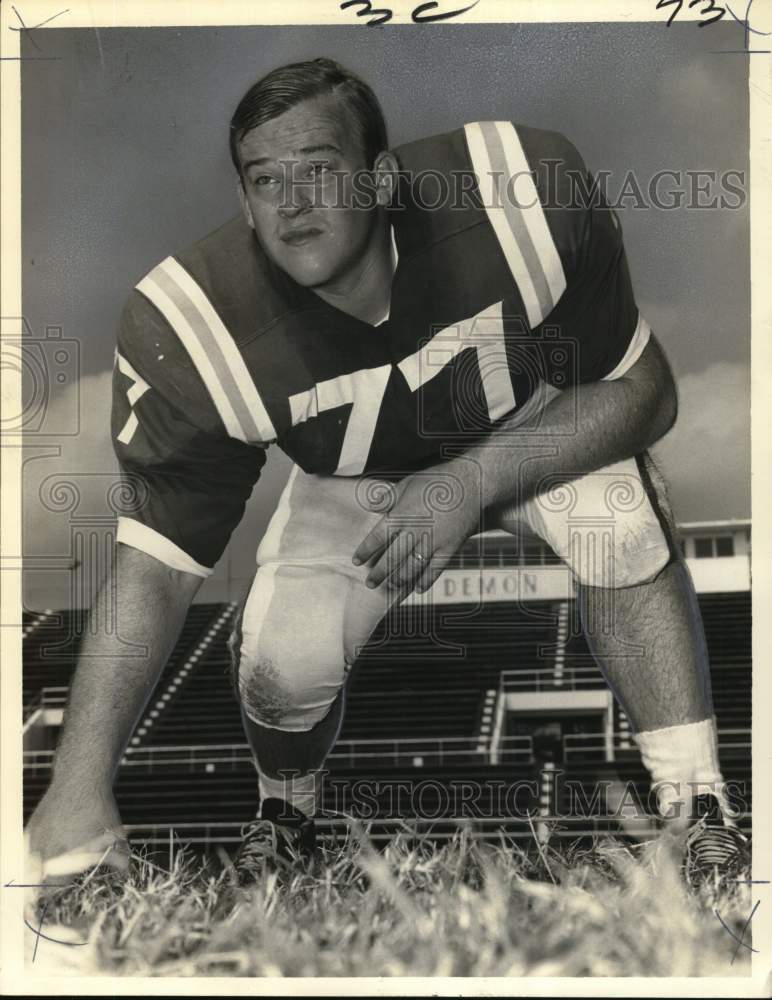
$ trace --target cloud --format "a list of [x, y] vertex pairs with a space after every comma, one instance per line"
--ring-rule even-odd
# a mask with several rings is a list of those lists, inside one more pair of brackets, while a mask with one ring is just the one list
[[[84, 376], [50, 398], [44, 428], [45, 436], [26, 435], [22, 484], [23, 524], [23, 552], [25, 559], [25, 603], [30, 607], [63, 607], [88, 603], [104, 567], [104, 559], [93, 559], [94, 548], [103, 554], [102, 546], [108, 526], [105, 520], [110, 515], [109, 491], [119, 481], [117, 464], [110, 443], [110, 371]], [[71, 567], [78, 562], [84, 567], [93, 565], [95, 571], [84, 578], [83, 569], [76, 574]], [[62, 432], [78, 426], [78, 433], [70, 436]], [[81, 546], [92, 547], [92, 558], [81, 550]]]
[[[50, 399], [42, 436], [28, 434], [25, 440], [25, 462], [23, 484], [25, 551], [37, 555], [62, 553], [65, 549], [55, 541], [69, 535], [69, 525], [79, 518], [90, 517], [94, 519], [109, 512], [105, 490], [118, 479], [118, 470], [110, 439], [110, 371], [84, 376]], [[79, 431], [71, 436], [66, 433], [51, 434], [56, 431], [76, 427]], [[59, 451], [58, 456], [50, 453], [55, 449]]]
[[685, 375], [678, 379], [679, 413], [675, 427], [652, 451], [669, 480], [676, 520], [690, 521], [749, 517], [751, 510], [750, 415], [750, 371], [747, 365], [719, 361], [698, 372]]
[[[26, 437], [23, 482], [23, 552], [26, 560], [25, 601], [30, 608], [81, 606], [88, 604], [105, 571], [108, 551], [107, 532], [115, 528], [111, 518], [111, 501], [115, 499], [120, 477], [110, 438], [111, 371], [85, 376], [52, 398], [45, 423], [46, 429], [70, 427], [74, 411], [79, 413], [79, 434], [71, 436]], [[200, 600], [228, 600], [246, 587], [255, 569], [255, 553], [291, 468], [291, 461], [276, 447], [269, 449], [269, 458], [242, 520], [214, 574], [199, 592]]]

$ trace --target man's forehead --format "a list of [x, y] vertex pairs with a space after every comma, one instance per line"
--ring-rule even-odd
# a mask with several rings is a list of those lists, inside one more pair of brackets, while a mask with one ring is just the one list
[[243, 161], [261, 158], [278, 159], [301, 156], [304, 150], [328, 147], [339, 150], [344, 154], [351, 150], [350, 129], [346, 127], [346, 108], [330, 98], [318, 98], [302, 102], [281, 115], [260, 125], [246, 133], [239, 143], [240, 154]]

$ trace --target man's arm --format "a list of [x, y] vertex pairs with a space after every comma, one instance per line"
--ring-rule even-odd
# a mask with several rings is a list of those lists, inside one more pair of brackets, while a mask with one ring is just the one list
[[[373, 562], [367, 585], [377, 586], [388, 578], [389, 585], [408, 592], [416, 585], [419, 592], [430, 588], [460, 545], [477, 530], [484, 510], [501, 503], [522, 504], [536, 494], [546, 477], [576, 478], [644, 451], [668, 431], [677, 416], [677, 395], [673, 376], [662, 349], [652, 335], [641, 356], [625, 375], [613, 380], [581, 384], [563, 392], [544, 407], [537, 431], [516, 431], [517, 417], [502, 422], [491, 435], [469, 450], [432, 470], [461, 494], [460, 502], [449, 511], [427, 510], [427, 472], [406, 479], [398, 487], [394, 504], [354, 552], [354, 563]], [[431, 520], [432, 529], [418, 542], [411, 532], [393, 533], [402, 516], [407, 523], [418, 515]]]
[[536, 494], [545, 478], [563, 475], [572, 479], [641, 453], [662, 437], [674, 424], [677, 414], [677, 391], [670, 367], [660, 346], [652, 335], [641, 356], [625, 375], [613, 380], [581, 384], [563, 392], [548, 403], [544, 409], [538, 430], [520, 434], [507, 430], [506, 424], [455, 461], [478, 466], [482, 509], [502, 502], [522, 504]]
[[[126, 845], [111, 787], [120, 759], [180, 632], [192, 598], [222, 554], [264, 465], [268, 440], [257, 446], [231, 435], [200, 372], [180, 356], [180, 337], [167, 316], [138, 288], [133, 289], [122, 312], [113, 375], [111, 431], [118, 464], [135, 504], [118, 521], [117, 567], [104, 583], [91, 614], [95, 633], [86, 638], [73, 681], [61, 740], [55, 758], [51, 785], [30, 820], [27, 833], [32, 862], [58, 858], [61, 874], [87, 869], [116, 840], [119, 849], [107, 854], [106, 863], [126, 867]], [[125, 651], [101, 630], [100, 610], [115, 594], [120, 637], [127, 645]]]
[[41, 861], [72, 852], [74, 872], [86, 866], [78, 863], [77, 853], [86, 845], [105, 839], [105, 830], [116, 830], [120, 838], [120, 819], [111, 789], [116, 770], [136, 724], [151, 695], [181, 629], [190, 603], [202, 582], [200, 577], [173, 569], [137, 549], [118, 544], [117, 566], [103, 585], [94, 607], [99, 607], [107, 595], [116, 592], [120, 638], [134, 645], [137, 655], [115, 656], [115, 637], [99, 633], [87, 636], [71, 686], [61, 739], [55, 757], [51, 784], [30, 820], [27, 830], [31, 852]]

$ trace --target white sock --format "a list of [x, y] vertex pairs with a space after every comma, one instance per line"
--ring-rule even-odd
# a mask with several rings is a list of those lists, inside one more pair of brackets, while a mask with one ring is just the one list
[[323, 778], [323, 773], [320, 769], [306, 775], [289, 778], [273, 778], [258, 772], [259, 791], [261, 800], [271, 797], [285, 800], [308, 817], [313, 817], [316, 812], [321, 799]]
[[640, 750], [643, 762], [651, 776], [653, 788], [657, 791], [658, 809], [663, 816], [675, 818], [688, 816], [686, 810], [692, 796], [708, 791], [715, 794], [725, 815], [730, 811], [724, 788], [724, 783], [719, 762], [716, 717], [704, 721], [634, 734], [634, 739]]

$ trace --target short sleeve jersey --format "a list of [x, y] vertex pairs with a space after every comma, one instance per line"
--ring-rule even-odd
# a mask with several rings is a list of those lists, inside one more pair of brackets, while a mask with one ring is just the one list
[[275, 441], [305, 472], [327, 475], [401, 475], [440, 461], [448, 444], [469, 446], [549, 384], [559, 388], [622, 376], [643, 352], [650, 331], [636, 308], [618, 220], [600, 194], [576, 149], [563, 135], [505, 122], [479, 122], [396, 149], [401, 175], [389, 216], [398, 257], [388, 319], [374, 327], [338, 310], [276, 268], [243, 219], [238, 216], [184, 252], [165, 258], [138, 283], [124, 308], [116, 353], [112, 434], [120, 466], [139, 484], [137, 509], [119, 522], [119, 540], [148, 552], [173, 567], [206, 577], [221, 555], [260, 474], [267, 446]]

